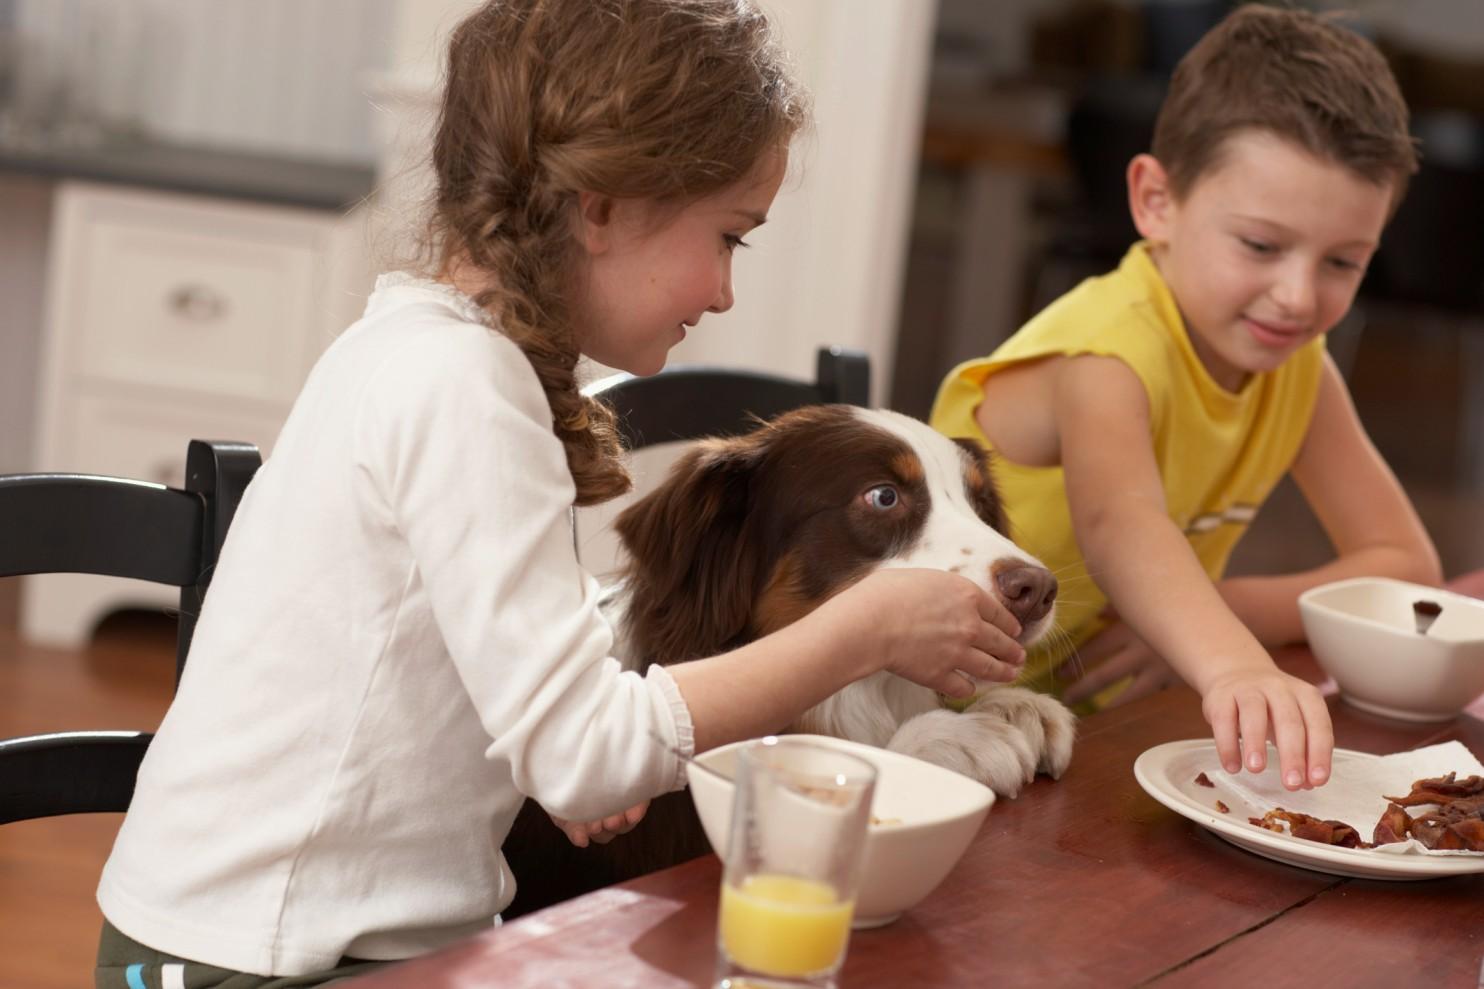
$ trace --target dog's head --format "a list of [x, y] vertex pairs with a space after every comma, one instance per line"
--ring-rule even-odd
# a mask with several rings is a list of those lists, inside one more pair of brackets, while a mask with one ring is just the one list
[[662, 486], [620, 514], [615, 525], [626, 549], [626, 636], [642, 663], [668, 664], [726, 651], [785, 626], [877, 568], [928, 567], [960, 573], [998, 596], [1023, 624], [1022, 644], [1034, 643], [1052, 623], [1057, 582], [1042, 565], [1012, 544], [984, 453], [970, 442], [949, 440], [921, 422], [895, 413], [840, 405], [810, 407], [786, 414], [740, 438], [703, 441], [676, 463]]

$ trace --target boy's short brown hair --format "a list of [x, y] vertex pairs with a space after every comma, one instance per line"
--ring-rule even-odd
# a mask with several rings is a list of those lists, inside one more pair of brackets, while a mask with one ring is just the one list
[[1408, 129], [1408, 109], [1384, 57], [1368, 40], [1328, 18], [1308, 12], [1250, 4], [1237, 9], [1203, 37], [1178, 63], [1156, 122], [1152, 153], [1165, 169], [1174, 195], [1184, 197], [1200, 176], [1218, 164], [1225, 140], [1242, 130], [1257, 129], [1276, 134], [1379, 185], [1392, 184], [1393, 202], [1399, 202], [1409, 176], [1418, 169], [1417, 149]]

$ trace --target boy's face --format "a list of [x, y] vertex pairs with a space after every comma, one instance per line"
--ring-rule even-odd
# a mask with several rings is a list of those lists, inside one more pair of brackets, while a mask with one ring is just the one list
[[1228, 138], [1216, 165], [1198, 177], [1184, 197], [1177, 200], [1163, 182], [1164, 173], [1155, 159], [1143, 155], [1130, 166], [1130, 191], [1136, 225], [1153, 246], [1152, 254], [1187, 323], [1194, 349], [1216, 382], [1236, 392], [1252, 374], [1275, 369], [1309, 340], [1330, 330], [1348, 310], [1379, 239], [1391, 204], [1392, 186], [1375, 184], [1339, 164], [1315, 156], [1290, 141], [1262, 131], [1247, 131]]

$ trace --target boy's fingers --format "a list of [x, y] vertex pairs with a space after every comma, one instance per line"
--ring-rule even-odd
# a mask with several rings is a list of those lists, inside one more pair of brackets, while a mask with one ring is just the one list
[[1242, 767], [1238, 738], [1238, 729], [1235, 704], [1229, 701], [1213, 707], [1208, 716], [1219, 759], [1225, 771], [1230, 774], [1239, 773]]
[[1245, 693], [1237, 698], [1239, 722], [1245, 768], [1253, 772], [1261, 772], [1266, 766], [1266, 743], [1268, 731], [1268, 715], [1266, 698], [1261, 693]]
[[1308, 785], [1313, 786], [1322, 785], [1328, 781], [1332, 769], [1333, 737], [1333, 728], [1328, 708], [1322, 696], [1315, 690], [1301, 692], [1298, 698], [1299, 707], [1305, 724], [1307, 739], [1307, 761]]
[[1306, 732], [1304, 719], [1296, 701], [1289, 695], [1281, 694], [1271, 698], [1269, 704], [1273, 739], [1278, 751], [1282, 786], [1291, 791], [1305, 787], [1307, 774], [1306, 743]]
[[1088, 671], [1063, 693], [1063, 699], [1066, 703], [1074, 704], [1093, 696], [1106, 687], [1126, 677], [1135, 670], [1129, 654], [1125, 653], [1113, 657]]
[[1078, 653], [1086, 664], [1095, 665], [1103, 659], [1124, 650], [1129, 644], [1133, 636], [1121, 627], [1116, 629], [1110, 629], [1098, 634], [1078, 649]]
[[1166, 682], [1156, 671], [1146, 672], [1141, 675], [1136, 675], [1131, 683], [1108, 702], [1107, 707], [1115, 707], [1138, 700], [1157, 692], [1166, 686]]

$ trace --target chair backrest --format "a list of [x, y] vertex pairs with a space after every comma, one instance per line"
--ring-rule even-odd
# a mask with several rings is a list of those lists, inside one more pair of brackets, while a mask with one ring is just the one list
[[870, 386], [869, 358], [862, 352], [836, 347], [818, 349], [815, 382], [804, 381], [774, 374], [717, 367], [677, 366], [645, 378], [621, 373], [594, 382], [584, 390], [608, 403], [616, 412], [626, 448], [633, 450], [660, 443], [694, 440], [702, 437], [739, 435], [753, 428], [754, 417], [768, 419], [801, 406], [824, 403], [869, 404]]
[[[261, 461], [257, 447], [243, 443], [193, 440], [189, 443], [184, 489], [122, 478], [74, 474], [0, 474], [0, 577], [45, 573], [85, 573], [139, 579], [181, 587], [176, 663], [176, 682], [183, 670], [199, 610], [236, 507]], [[90, 731], [58, 733], [0, 741], [0, 823], [72, 813], [125, 811], [132, 796], [137, 769], [152, 735], [137, 731]]]

